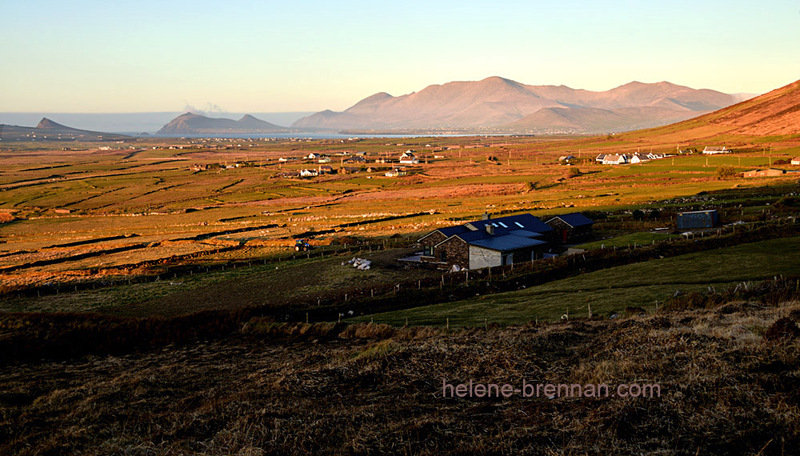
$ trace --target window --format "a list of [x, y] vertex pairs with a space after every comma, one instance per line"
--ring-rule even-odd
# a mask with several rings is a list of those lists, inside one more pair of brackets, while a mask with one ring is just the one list
[[522, 223], [517, 222], [514, 222], [518, 227], [523, 228], [525, 227], [521, 224]]

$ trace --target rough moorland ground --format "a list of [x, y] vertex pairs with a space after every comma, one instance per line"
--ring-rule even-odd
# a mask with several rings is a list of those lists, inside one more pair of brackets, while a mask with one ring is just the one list
[[[280, 324], [254, 319], [229, 338], [114, 356], [91, 356], [72, 360], [17, 363], [0, 367], [0, 454], [240, 454], [244, 455], [343, 454], [792, 454], [800, 445], [800, 328], [800, 302], [794, 300], [773, 304], [757, 299], [688, 310], [662, 310], [658, 314], [613, 320], [575, 320], [553, 324], [450, 331], [422, 327], [394, 329], [382, 325]], [[522, 381], [560, 384], [621, 383], [660, 384], [660, 398], [568, 398], [564, 397], [444, 398], [442, 381], [522, 385]], [[698, 307], [690, 299], [671, 308]], [[786, 284], [794, 294], [794, 281]]]

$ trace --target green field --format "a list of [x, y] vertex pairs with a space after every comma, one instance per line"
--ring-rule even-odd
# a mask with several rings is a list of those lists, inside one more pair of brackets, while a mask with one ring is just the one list
[[588, 305], [594, 314], [606, 316], [613, 312], [623, 312], [626, 307], [639, 306], [649, 311], [654, 310], [657, 301], [664, 302], [679, 289], [682, 293], [707, 291], [709, 286], [719, 291], [738, 282], [764, 279], [779, 275], [800, 275], [800, 261], [794, 252], [800, 251], [800, 237], [764, 241], [722, 249], [685, 255], [606, 269], [518, 291], [481, 296], [464, 301], [452, 302], [363, 316], [351, 320], [355, 322], [371, 321], [398, 326], [404, 325], [407, 319], [409, 325], [423, 325], [444, 326], [449, 318], [450, 326], [481, 326], [486, 323], [521, 324], [536, 320], [547, 321], [557, 320], [564, 314], [583, 317], [588, 316]]
[[578, 248], [587, 249], [621, 247], [630, 247], [636, 245], [640, 246], [660, 242], [671, 239], [679, 239], [680, 235], [665, 233], [642, 232], [640, 233], [634, 233], [607, 239], [580, 244], [576, 246]]

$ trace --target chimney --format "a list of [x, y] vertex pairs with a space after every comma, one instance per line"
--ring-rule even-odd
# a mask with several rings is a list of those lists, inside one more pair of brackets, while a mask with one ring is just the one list
[[489, 220], [490, 218], [490, 214], [487, 212], [485, 212], [482, 217], [482, 220]]
[[491, 235], [494, 235], [494, 227], [492, 224], [488, 223], [485, 226], [486, 232]]

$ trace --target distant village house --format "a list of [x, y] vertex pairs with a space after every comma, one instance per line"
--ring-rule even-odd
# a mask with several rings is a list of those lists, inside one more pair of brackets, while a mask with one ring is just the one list
[[403, 153], [400, 157], [399, 162], [400, 164], [413, 165], [417, 164], [419, 163], [419, 159], [415, 156], [412, 150], [407, 150], [407, 151]]
[[702, 152], [704, 154], [725, 154], [733, 152], [725, 147], [726, 146], [720, 147], [710, 147], [706, 146]]
[[785, 170], [773, 168], [763, 170], [759, 169], [747, 171], [742, 174], [745, 178], [768, 177], [775, 177], [784, 175], [786, 172]]

